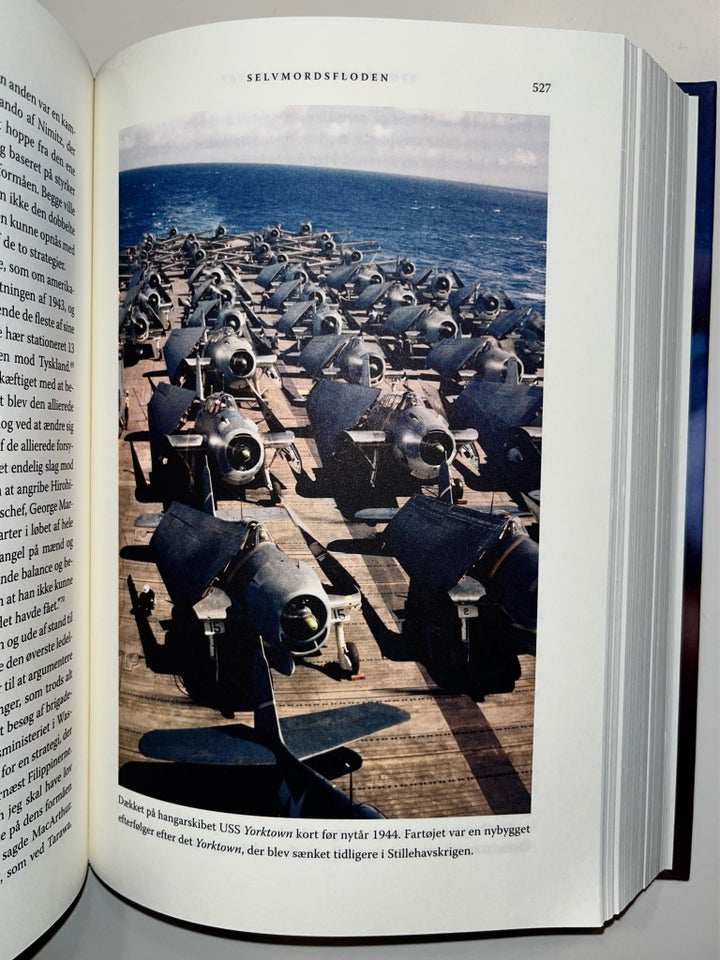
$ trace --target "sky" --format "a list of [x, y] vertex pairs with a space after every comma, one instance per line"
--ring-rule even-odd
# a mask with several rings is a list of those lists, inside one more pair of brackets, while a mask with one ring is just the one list
[[448, 111], [441, 113], [391, 108], [301, 106], [251, 112], [202, 112], [124, 129], [120, 138], [120, 169], [179, 163], [264, 163], [328, 167], [400, 174], [546, 192], [549, 133], [549, 120], [546, 116], [498, 114]]

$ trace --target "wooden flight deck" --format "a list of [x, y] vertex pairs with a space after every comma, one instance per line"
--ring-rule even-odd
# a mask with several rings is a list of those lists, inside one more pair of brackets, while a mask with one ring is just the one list
[[[280, 360], [281, 382], [265, 375], [260, 383], [267, 401], [284, 428], [294, 431], [306, 481], [299, 485], [285, 458], [269, 454], [271, 474], [283, 484], [282, 498], [349, 571], [363, 591], [363, 610], [354, 610], [344, 634], [358, 646], [361, 679], [351, 680], [338, 674], [333, 634], [319, 656], [300, 660], [290, 678], [272, 672], [279, 716], [314, 712], [365, 701], [379, 701], [407, 710], [410, 720], [350, 745], [363, 759], [358, 769], [333, 781], [358, 802], [374, 805], [388, 818], [475, 816], [529, 813], [531, 796], [535, 658], [527, 653], [520, 656], [521, 675], [512, 692], [487, 695], [482, 702], [438, 686], [421, 663], [408, 657], [399, 635], [409, 579], [395, 559], [381, 553], [374, 529], [344, 517], [323, 478], [322, 466], [303, 405], [292, 400], [290, 394], [303, 395], [313, 386], [309, 376], [289, 360]], [[162, 503], [138, 503], [130, 442], [125, 438], [147, 432], [147, 406], [154, 381], [166, 380], [163, 360], [141, 359], [123, 370], [130, 419], [119, 440], [119, 766], [145, 761], [137, 750], [140, 737], [152, 729], [209, 726], [227, 723], [216, 710], [196, 704], [186, 695], [178, 678], [162, 671], [163, 621], [169, 620], [171, 604], [156, 567], [140, 548], [148, 545], [153, 531], [134, 525], [141, 514], [162, 512]], [[127, 584], [130, 575], [139, 589], [146, 583], [155, 591], [156, 604], [150, 621], [159, 644], [151, 669], [138, 634]], [[301, 534], [288, 517], [271, 510], [265, 523], [276, 542], [288, 555], [314, 566], [315, 562]], [[469, 482], [464, 489], [469, 506], [498, 506], [506, 495], [473, 489]], [[271, 493], [263, 488], [250, 488], [245, 493], [247, 503], [272, 507]], [[149, 443], [135, 442], [135, 449], [147, 477], [150, 467]], [[243, 413], [266, 429], [261, 412], [250, 402], [242, 404]], [[188, 293], [184, 281], [176, 280], [171, 293], [174, 307]], [[280, 357], [294, 341], [280, 336], [276, 350]], [[241, 713], [234, 718], [252, 725], [252, 713]], [[259, 303], [260, 290], [247, 278], [247, 285]], [[217, 506], [238, 509], [239, 503], [228, 501]], [[173, 325], [179, 325], [177, 308], [171, 313]], [[433, 372], [423, 371], [423, 380], [433, 379]], [[408, 370], [410, 384], [419, 372]], [[260, 317], [269, 324], [272, 312]]]

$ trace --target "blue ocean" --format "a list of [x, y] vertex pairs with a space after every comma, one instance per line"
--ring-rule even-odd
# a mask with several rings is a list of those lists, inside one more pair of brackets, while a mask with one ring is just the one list
[[431, 179], [325, 168], [246, 164], [161, 165], [127, 171], [120, 174], [120, 249], [136, 244], [146, 232], [164, 235], [172, 224], [181, 232], [212, 230], [220, 223], [231, 233], [255, 232], [270, 224], [282, 224], [287, 231], [296, 232], [302, 222], [310, 220], [316, 230], [342, 234], [344, 242], [376, 241], [383, 251], [376, 259], [412, 258], [418, 266], [454, 269], [464, 282], [502, 289], [519, 305], [532, 303], [544, 313], [547, 198], [546, 194]]

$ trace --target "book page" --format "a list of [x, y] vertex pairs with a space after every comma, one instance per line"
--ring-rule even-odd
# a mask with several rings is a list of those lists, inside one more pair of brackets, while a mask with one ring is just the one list
[[[140, 44], [107, 64], [97, 82], [95, 350], [96, 534], [93, 711], [91, 860], [103, 881], [152, 909], [210, 925], [288, 935], [376, 935], [599, 924], [607, 572], [624, 49], [621, 38], [433, 23], [304, 20], [244, 22], [183, 32]], [[497, 412], [521, 399], [521, 434], [504, 459], [529, 471], [494, 483], [505, 433], [472, 414], [477, 398], [488, 394]], [[326, 337], [341, 328], [371, 333], [384, 352], [361, 361], [360, 382], [344, 384], [339, 353], [325, 357]], [[434, 350], [457, 333], [482, 341], [503, 377], [475, 377]], [[227, 289], [245, 339], [225, 365], [208, 329]], [[117, 444], [115, 312], [119, 306], [127, 428]], [[542, 423], [542, 536], [530, 508], [541, 480], [530, 467]], [[296, 623], [290, 624], [288, 557], [301, 572]], [[495, 576], [510, 554], [516, 562], [504, 598]], [[441, 465], [447, 465], [456, 506], [443, 508]], [[221, 444], [217, 416], [236, 424], [235, 443]], [[352, 911], [323, 907], [340, 888]], [[278, 273], [302, 257], [298, 275]], [[240, 371], [246, 392], [229, 387]], [[223, 265], [203, 276], [204, 261]], [[373, 363], [387, 371], [374, 384]]]
[[92, 78], [82, 55], [44, 10], [29, 3], [3, 3], [0, 69], [0, 445], [0, 555], [0, 848], [2, 855], [0, 902], [4, 919], [1, 955], [13, 956], [39, 936], [67, 908], [80, 889], [87, 867], [87, 743], [89, 512], [90, 253]]

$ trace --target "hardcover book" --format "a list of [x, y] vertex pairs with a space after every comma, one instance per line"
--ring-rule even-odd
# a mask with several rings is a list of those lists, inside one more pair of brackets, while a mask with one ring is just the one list
[[[696, 645], [712, 197], [714, 84], [682, 90], [644, 53], [620, 36], [475, 25], [343, 18], [250, 20], [170, 33], [123, 50], [93, 77], [79, 52], [40, 6], [4, 0], [0, 93], [0, 758], [2, 957], [14, 957], [55, 921], [80, 890], [89, 864], [113, 891], [157, 913], [216, 928], [293, 937], [375, 937], [603, 925], [659, 875], [688, 876], [692, 799], [694, 691], [691, 658]], [[323, 908], [340, 889], [351, 911]]]

